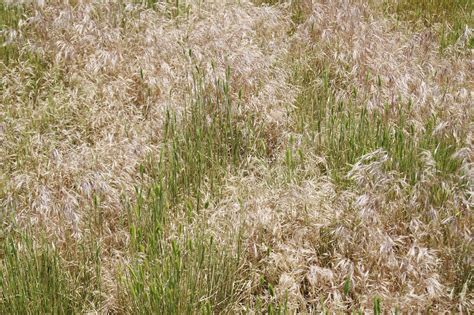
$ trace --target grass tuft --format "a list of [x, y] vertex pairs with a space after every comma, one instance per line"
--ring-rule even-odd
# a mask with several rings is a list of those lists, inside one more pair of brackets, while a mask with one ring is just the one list
[[68, 249], [67, 261], [57, 248], [44, 235], [39, 237], [28, 232], [18, 233], [10, 230], [7, 237], [2, 240], [0, 272], [0, 285], [1, 289], [0, 312], [7, 314], [46, 313], [78, 313], [96, 310], [102, 302], [100, 286], [100, 254], [91, 243], [83, 243], [77, 247], [73, 244], [67, 245], [75, 248]]

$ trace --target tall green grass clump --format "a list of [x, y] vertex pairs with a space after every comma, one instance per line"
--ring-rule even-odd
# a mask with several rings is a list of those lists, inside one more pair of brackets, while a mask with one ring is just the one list
[[195, 72], [192, 102], [180, 113], [168, 111], [163, 132], [163, 146], [157, 164], [142, 168], [142, 172], [149, 172], [156, 181], [146, 191], [138, 190], [138, 202], [130, 208], [129, 225], [131, 240], [130, 246], [132, 262], [125, 278], [126, 295], [130, 301], [129, 311], [143, 313], [190, 314], [198, 312], [209, 313], [222, 311], [238, 297], [238, 270], [241, 264], [238, 235], [234, 237], [225, 247], [206, 231], [206, 219], [200, 215], [219, 194], [224, 178], [246, 163], [246, 157], [260, 152], [259, 127], [255, 117], [243, 113], [238, 100], [234, 100], [229, 87], [230, 73], [229, 68], [225, 79], [218, 79], [209, 87], [205, 82], [203, 72], [199, 70]]
[[73, 243], [65, 245], [72, 247], [61, 253], [47, 238], [44, 234], [38, 235], [39, 231], [30, 231], [19, 232], [9, 231], [7, 236], [2, 240], [2, 245], [0, 249], [0, 313], [5, 314], [64, 314], [88, 312], [98, 309], [101, 302], [100, 289], [100, 263], [99, 252], [88, 243], [83, 243], [77, 246]]

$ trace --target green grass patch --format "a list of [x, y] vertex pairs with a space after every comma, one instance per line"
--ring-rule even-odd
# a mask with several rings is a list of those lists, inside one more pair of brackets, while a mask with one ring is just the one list
[[[71, 248], [67, 249], [67, 255], [60, 255], [59, 250], [44, 236], [38, 236], [38, 231], [15, 232], [10, 230], [7, 237], [3, 238], [0, 250], [0, 314], [52, 314], [79, 313], [96, 310], [101, 302], [100, 289], [100, 254], [96, 243], [89, 240], [79, 244], [70, 243]], [[63, 257], [68, 257], [69, 261]]]
[[149, 172], [157, 181], [146, 191], [137, 190], [138, 202], [130, 209], [128, 222], [131, 238], [130, 250], [133, 260], [125, 278], [126, 291], [122, 293], [130, 299], [130, 311], [142, 313], [187, 314], [220, 312], [238, 297], [238, 281], [242, 275], [237, 274], [241, 263], [238, 236], [226, 246], [216, 243], [206, 231], [206, 224], [198, 214], [209, 206], [210, 199], [204, 199], [204, 194], [209, 195], [211, 200], [218, 197], [224, 178], [245, 164], [248, 156], [266, 152], [261, 137], [260, 128], [254, 116], [242, 114], [238, 98], [234, 101], [229, 89], [230, 68], [225, 79], [217, 79], [210, 93], [203, 79], [204, 75], [200, 70], [196, 72], [192, 101], [180, 116], [169, 110], [165, 123], [163, 145], [159, 159], [142, 167], [142, 172]]
[[228, 304], [235, 302], [237, 291], [238, 269], [241, 262], [233, 253], [214, 242], [213, 238], [202, 231], [187, 231], [189, 222], [179, 225], [173, 237], [166, 232], [166, 227], [155, 222], [153, 225], [135, 226], [131, 230], [133, 247], [137, 247], [137, 253], [127, 271], [128, 275], [124, 281], [126, 293], [129, 302], [126, 308], [134, 313], [186, 314], [205, 313], [211, 313], [224, 310]]
[[19, 55], [19, 50], [15, 43], [9, 43], [9, 31], [18, 31], [18, 24], [21, 18], [25, 16], [26, 10], [24, 6], [20, 4], [7, 4], [2, 1], [0, 4], [0, 59], [2, 63], [6, 66], [10, 65], [13, 61], [17, 60]]
[[147, 8], [158, 10], [156, 9], [162, 9], [164, 14], [169, 18], [175, 18], [183, 16], [189, 16], [190, 11], [191, 7], [185, 0], [137, 0], [136, 2], [140, 3]]
[[[304, 135], [297, 157], [287, 157], [287, 161], [304, 161], [304, 150], [315, 150], [312, 152], [327, 159], [327, 168], [322, 170], [329, 175], [343, 187], [351, 183], [345, 175], [361, 157], [380, 148], [384, 149], [389, 154], [390, 160], [387, 171], [395, 170], [405, 175], [408, 183], [415, 184], [423, 170], [426, 166], [422, 156], [423, 151], [430, 152], [436, 164], [436, 177], [440, 180], [453, 180], [461, 178], [461, 162], [451, 156], [464, 145], [459, 139], [463, 136], [457, 138], [453, 135], [435, 135], [434, 130], [440, 121], [440, 117], [434, 114], [426, 119], [422, 127], [416, 125], [410, 118], [414, 111], [410, 102], [399, 102], [395, 105], [386, 105], [384, 109], [370, 112], [365, 107], [358, 104], [357, 91], [353, 90], [353, 98], [345, 101], [337, 101], [335, 95], [335, 87], [337, 79], [328, 68], [322, 67], [318, 69], [299, 69], [297, 76], [302, 86], [302, 90], [296, 101], [296, 108], [293, 114], [295, 122], [294, 130], [298, 133]], [[440, 190], [433, 192], [432, 196], [434, 204], [441, 204], [448, 196], [443, 195], [441, 185]]]
[[[400, 19], [404, 21], [415, 22], [420, 22], [426, 27], [430, 27], [437, 23], [442, 23], [439, 34], [440, 46], [443, 49], [455, 43], [463, 33], [466, 27], [474, 28], [474, 2], [469, 0], [427, 0], [423, 1], [411, 0], [406, 0], [390, 1], [385, 1], [385, 9], [388, 13], [395, 14]], [[468, 49], [474, 48], [474, 39], [472, 36], [468, 41]]]
[[178, 117], [174, 111], [168, 110], [163, 132], [164, 137], [161, 153], [157, 164], [146, 167], [145, 171], [152, 172], [153, 176], [163, 185], [173, 203], [178, 203], [180, 198], [194, 198], [198, 210], [202, 205], [200, 198], [204, 184], [211, 193], [218, 193], [218, 189], [224, 176], [240, 168], [246, 161], [249, 156], [266, 156], [262, 119], [258, 117], [258, 113], [245, 113], [242, 107], [240, 96], [234, 99], [229, 90], [230, 69], [228, 69], [226, 78], [216, 80], [210, 92], [203, 79], [205, 74], [198, 70], [194, 75], [195, 81], [192, 100]]

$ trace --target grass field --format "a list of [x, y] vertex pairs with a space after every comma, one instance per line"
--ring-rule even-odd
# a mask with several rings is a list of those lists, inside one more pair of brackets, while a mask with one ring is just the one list
[[86, 313], [163, 314], [259, 313], [278, 314], [311, 313], [469, 313], [474, 307], [473, 279], [474, 83], [473, 51], [474, 7], [471, 1], [455, 0], [318, 1], [314, 0], [176, 1], [0, 1], [0, 314]]

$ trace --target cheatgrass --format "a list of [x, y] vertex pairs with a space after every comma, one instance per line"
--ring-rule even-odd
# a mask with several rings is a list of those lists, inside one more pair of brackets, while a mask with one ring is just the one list
[[[29, 213], [30, 201], [19, 211], [14, 203], [36, 198], [37, 190], [46, 186], [62, 197], [64, 183], [66, 191], [81, 194], [76, 182], [82, 173], [95, 173], [92, 164], [63, 166], [50, 172], [75, 171], [72, 177], [56, 183], [42, 182], [41, 165], [50, 163], [49, 154], [64, 144], [62, 151], [95, 144], [88, 137], [96, 132], [91, 123], [90, 104], [74, 107], [77, 95], [65, 65], [54, 61], [55, 47], [43, 55], [29, 51], [29, 24], [19, 22], [37, 9], [35, 4], [10, 4], [0, 2], [0, 73], [10, 74], [8, 79], [0, 80], [1, 107], [0, 122], [3, 158], [0, 164], [0, 219], [0, 314], [46, 313], [90, 313], [106, 311], [122, 313], [192, 314], [231, 313], [236, 309], [272, 314], [285, 314], [299, 303], [299, 311], [310, 311], [316, 300], [307, 298], [305, 273], [312, 263], [328, 268], [338, 277], [335, 258], [340, 245], [358, 245], [335, 237], [341, 222], [308, 221], [291, 223], [319, 226], [319, 238], [311, 245], [314, 250], [298, 268], [295, 283], [302, 286], [291, 295], [280, 290], [281, 269], [267, 278], [264, 259], [253, 262], [246, 255], [246, 238], [254, 237], [253, 232], [240, 231], [243, 235], [226, 235], [209, 224], [207, 216], [215, 206], [228, 203], [228, 177], [261, 176], [262, 169], [272, 175], [267, 184], [291, 189], [306, 181], [326, 180], [353, 203], [353, 193], [365, 193], [347, 174], [368, 154], [380, 150], [388, 155], [382, 171], [402, 177], [404, 198], [424, 198], [405, 209], [402, 204], [394, 206], [393, 216], [407, 222], [395, 222], [401, 230], [413, 222], [435, 227], [436, 236], [410, 234], [405, 238], [439, 252], [446, 277], [440, 280], [450, 286], [453, 299], [472, 291], [471, 244], [460, 236], [463, 232], [454, 225], [468, 218], [459, 200], [467, 196], [452, 196], [457, 192], [466, 193], [469, 175], [455, 153], [466, 146], [467, 130], [456, 130], [456, 134], [436, 131], [439, 122], [448, 120], [441, 111], [419, 119], [421, 112], [407, 99], [369, 110], [351, 85], [343, 86], [344, 74], [331, 72], [331, 65], [323, 58], [300, 69], [299, 58], [311, 58], [310, 40], [306, 50], [287, 55], [285, 61], [275, 58], [275, 67], [285, 66], [294, 71], [293, 83], [301, 91], [289, 111], [287, 124], [265, 124], [266, 117], [245, 104], [245, 99], [235, 87], [263, 83], [233, 82], [230, 67], [223, 77], [210, 78], [204, 70], [192, 64], [193, 73], [175, 73], [181, 77], [192, 77], [187, 100], [181, 107], [157, 111], [164, 114], [158, 153], [146, 157], [135, 174], [126, 174], [144, 180], [136, 182], [135, 193], [124, 197], [117, 220], [110, 224], [100, 201], [101, 191], [90, 195], [92, 207], [78, 210], [81, 219], [75, 235], [67, 226], [45, 231], [42, 224], [30, 224], [17, 214]], [[451, 45], [460, 37], [466, 26], [472, 27], [472, 4], [467, 1], [401, 1], [387, 3], [387, 10], [405, 21], [420, 21], [429, 27], [437, 24], [442, 48]], [[135, 0], [130, 7], [123, 1], [111, 9], [113, 29], [125, 30], [145, 9], [149, 15], [158, 13], [160, 22], [171, 22], [165, 30], [170, 32], [196, 8], [184, 0]], [[290, 38], [313, 12], [309, 1], [255, 0], [260, 9], [283, 14], [293, 22], [286, 32]], [[391, 302], [377, 296], [368, 296], [362, 285], [344, 274], [343, 282], [330, 284], [359, 307], [357, 300], [362, 295], [377, 315]], [[122, 92], [134, 105], [143, 106], [152, 93], [140, 67], [134, 93]], [[298, 242], [271, 228], [261, 232], [273, 242]], [[277, 212], [285, 205], [285, 196], [275, 196], [268, 208]], [[361, 258], [347, 256], [363, 266], [379, 266], [362, 253]], [[60, 210], [43, 216], [58, 221], [50, 225], [66, 223]], [[90, 102], [108, 105], [118, 99], [102, 95]], [[343, 231], [357, 238], [357, 222], [349, 222]], [[199, 59], [204, 68], [208, 58], [202, 50], [196, 57], [189, 48], [190, 60]], [[108, 8], [101, 8], [90, 25], [98, 27]], [[108, 243], [116, 231], [126, 239], [116, 247]], [[83, 12], [79, 1], [69, 1], [72, 15]], [[84, 59], [74, 65], [78, 77], [85, 74]], [[38, 175], [40, 179], [31, 189], [23, 178]], [[429, 169], [431, 182], [427, 184], [423, 174], [427, 171], [426, 155], [432, 159]], [[8, 41], [21, 24], [23, 39]], [[108, 85], [109, 73], [93, 82]], [[149, 120], [149, 102], [143, 108], [143, 120]], [[241, 206], [248, 201], [243, 193], [236, 198]], [[13, 70], [21, 84], [6, 87], [5, 81], [15, 85]], [[350, 203], [336, 210], [355, 211]], [[157, 103], [166, 105], [166, 95], [159, 95]], [[304, 198], [300, 196], [303, 210], [308, 210]], [[264, 166], [253, 174], [256, 162]], [[183, 37], [183, 51], [188, 51], [187, 42]], [[318, 308], [325, 310], [322, 296]], [[82, 58], [80, 49], [76, 46], [77, 58]], [[117, 77], [129, 72], [119, 69]], [[130, 78], [120, 78], [126, 86]], [[348, 92], [338, 99], [341, 89]], [[379, 79], [377, 89], [385, 88]], [[36, 147], [39, 138], [47, 140]], [[33, 35], [31, 42], [42, 41]], [[400, 253], [407, 249], [398, 244]], [[249, 31], [249, 42], [255, 42]], [[121, 45], [134, 45], [120, 40]], [[15, 193], [8, 191], [16, 184]], [[431, 213], [438, 210], [436, 219]]]

